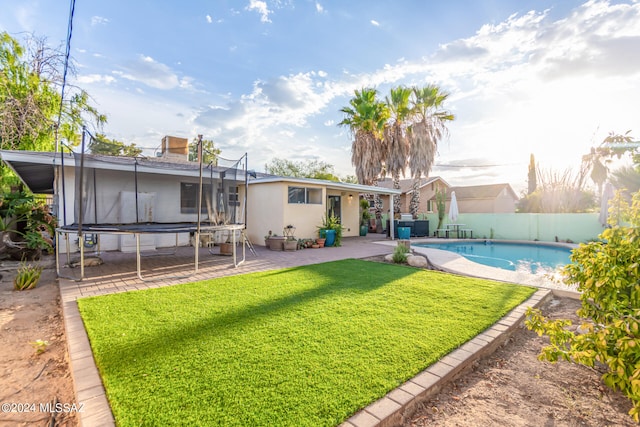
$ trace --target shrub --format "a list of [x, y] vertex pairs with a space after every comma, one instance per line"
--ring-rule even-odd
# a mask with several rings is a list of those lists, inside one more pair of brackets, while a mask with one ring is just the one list
[[[604, 365], [607, 369], [602, 378], [605, 384], [615, 390], [621, 390], [634, 404], [629, 413], [637, 422], [640, 417], [640, 288], [638, 280], [640, 273], [640, 193], [635, 193], [631, 209], [618, 195], [614, 201], [615, 211], [611, 209], [610, 227], [599, 236], [601, 240], [581, 244], [571, 255], [572, 264], [565, 267], [564, 274], [569, 281], [578, 285], [582, 305], [577, 314], [585, 320], [578, 333], [566, 329], [572, 323], [566, 319], [551, 321], [543, 317], [539, 310], [528, 309], [526, 326], [540, 334], [549, 335], [550, 345], [542, 349], [539, 359], [553, 362], [564, 360], [592, 367], [597, 363]], [[628, 222], [628, 226], [616, 225], [620, 219]], [[625, 217], [619, 218], [621, 211]]]
[[14, 279], [14, 290], [26, 290], [35, 288], [40, 279], [42, 271], [42, 267], [30, 264], [22, 263], [20, 267], [18, 268], [16, 276]]
[[395, 247], [392, 257], [393, 262], [398, 264], [407, 262], [407, 255], [409, 252], [409, 250], [406, 245], [400, 244]]

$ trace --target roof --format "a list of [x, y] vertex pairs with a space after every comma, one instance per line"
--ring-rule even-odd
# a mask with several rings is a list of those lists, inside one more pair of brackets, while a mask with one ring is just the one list
[[[421, 181], [418, 188], [422, 188], [438, 180], [442, 181], [445, 185], [449, 186], [450, 185], [439, 176], [432, 176], [434, 177], [421, 178]], [[412, 192], [413, 179], [404, 179], [400, 181], [400, 189], [403, 194], [407, 193], [408, 194]], [[393, 188], [393, 180], [388, 178], [378, 182], [378, 186], [386, 188]]]
[[507, 183], [502, 183], [498, 184], [481, 185], [471, 186], [451, 187], [447, 195], [449, 198], [452, 191], [456, 191], [456, 197], [458, 200], [463, 199], [494, 199], [498, 197], [502, 191], [506, 188], [508, 193], [516, 200], [519, 198], [511, 186]]
[[[54, 169], [59, 166], [72, 167], [76, 166], [76, 155], [67, 153], [42, 152], [7, 150], [0, 150], [0, 157], [18, 176], [34, 194], [54, 194]], [[200, 173], [200, 164], [196, 162], [189, 162], [183, 161], [173, 162], [160, 158], [147, 158], [86, 154], [84, 158], [84, 168], [90, 168], [155, 174], [198, 177]], [[208, 178], [212, 173], [214, 178], [218, 178], [226, 168], [216, 167], [203, 167], [204, 173]], [[240, 179], [244, 180], [243, 171], [239, 171], [242, 175]]]
[[287, 183], [321, 185], [331, 189], [350, 191], [361, 193], [371, 193], [395, 195], [401, 194], [400, 190], [389, 188], [348, 183], [308, 178], [287, 177], [277, 176], [270, 176], [272, 177], [267, 177], [249, 180], [249, 185], [257, 185], [269, 183]]

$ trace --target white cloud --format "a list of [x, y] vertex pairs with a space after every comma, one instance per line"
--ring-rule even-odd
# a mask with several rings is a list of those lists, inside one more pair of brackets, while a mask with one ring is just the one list
[[207, 23], [211, 24], [213, 21], [212, 17], [210, 15], [206, 15], [206, 19]]
[[370, 23], [374, 26], [379, 27], [380, 25], [380, 23], [378, 21], [374, 20], [370, 20]]
[[101, 25], [105, 25], [109, 23], [110, 22], [109, 19], [99, 16], [92, 16], [91, 19], [91, 24], [92, 26]]
[[249, 5], [245, 7], [245, 10], [251, 11], [255, 11], [259, 13], [261, 17], [261, 22], [266, 23], [271, 23], [269, 15], [273, 13], [272, 11], [268, 9], [266, 2], [259, 0], [250, 0]]
[[139, 55], [136, 59], [122, 66], [122, 70], [116, 70], [113, 73], [125, 79], [142, 83], [146, 85], [157, 89], [166, 90], [182, 87], [190, 86], [187, 79], [183, 78], [182, 80], [166, 65], [158, 62], [149, 56]]
[[77, 79], [78, 83], [84, 84], [88, 84], [103, 83], [107, 85], [114, 83], [117, 80], [112, 76], [108, 75], [92, 74], [82, 74]]
[[315, 3], [316, 11], [321, 14], [325, 12], [325, 10], [323, 6], [318, 2]]

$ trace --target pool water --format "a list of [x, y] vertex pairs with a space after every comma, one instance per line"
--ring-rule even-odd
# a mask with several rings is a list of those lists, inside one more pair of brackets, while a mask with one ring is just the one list
[[426, 244], [415, 244], [415, 246], [444, 250], [454, 252], [472, 261], [493, 267], [515, 271], [527, 270], [533, 273], [540, 271], [551, 271], [570, 263], [571, 249], [555, 246], [541, 244], [513, 243], [479, 241], [477, 242], [457, 242]]

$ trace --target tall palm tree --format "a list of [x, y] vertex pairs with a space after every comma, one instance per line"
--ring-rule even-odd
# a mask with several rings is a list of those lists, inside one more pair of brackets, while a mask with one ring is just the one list
[[[343, 107], [340, 111], [346, 116], [338, 125], [343, 126], [348, 126], [353, 136], [351, 161], [355, 168], [358, 182], [365, 185], [375, 185], [382, 173], [384, 166], [386, 149], [384, 145], [384, 127], [389, 117], [389, 113], [386, 105], [377, 99], [378, 91], [372, 88], [364, 88], [359, 91], [355, 90], [355, 95], [349, 102], [349, 106]], [[382, 209], [381, 201], [376, 197], [376, 219], [380, 221]]]
[[412, 194], [410, 204], [410, 211], [414, 218], [417, 217], [420, 201], [419, 188], [422, 176], [428, 176], [433, 165], [439, 141], [448, 133], [446, 122], [454, 120], [455, 116], [448, 111], [441, 109], [449, 94], [443, 91], [435, 85], [426, 85], [422, 87], [413, 87], [412, 91], [414, 96], [412, 109], [414, 119], [409, 131], [410, 140], [409, 159], [409, 165], [412, 175]]
[[[400, 189], [400, 173], [404, 176], [406, 168], [408, 164], [409, 148], [409, 139], [407, 133], [407, 128], [408, 122], [411, 118], [411, 113], [410, 98], [413, 91], [409, 88], [402, 86], [395, 88], [391, 88], [390, 95], [386, 97], [386, 103], [390, 116], [390, 120], [384, 131], [385, 148], [387, 149], [386, 158], [387, 173], [391, 174], [393, 181], [393, 189]], [[401, 199], [397, 196], [394, 200], [393, 212], [399, 215], [401, 206]]]
[[378, 179], [382, 171], [385, 158], [384, 141], [383, 137], [384, 127], [389, 115], [386, 106], [377, 99], [378, 90], [371, 88], [364, 88], [359, 91], [355, 89], [355, 95], [349, 102], [350, 106], [344, 107], [340, 110], [346, 117], [338, 124], [342, 126], [348, 126], [353, 135], [352, 150], [352, 163], [356, 169], [356, 176], [360, 184], [373, 185]]

